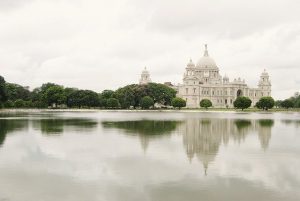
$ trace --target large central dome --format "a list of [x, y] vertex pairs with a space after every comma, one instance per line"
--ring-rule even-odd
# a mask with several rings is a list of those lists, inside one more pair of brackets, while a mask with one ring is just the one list
[[207, 45], [205, 45], [205, 47], [204, 56], [198, 61], [196, 66], [199, 68], [216, 69], [217, 67], [217, 66], [214, 60], [210, 57], [209, 56], [207, 48]]

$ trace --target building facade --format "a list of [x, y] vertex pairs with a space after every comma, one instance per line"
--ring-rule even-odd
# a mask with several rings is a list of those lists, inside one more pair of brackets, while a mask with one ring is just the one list
[[240, 78], [235, 79], [231, 82], [226, 75], [222, 77], [219, 72], [219, 69], [214, 60], [208, 55], [207, 45], [205, 45], [205, 49], [203, 57], [195, 64], [190, 60], [186, 67], [185, 72], [183, 78], [183, 83], [177, 86], [177, 96], [183, 98], [187, 103], [187, 108], [198, 108], [202, 99], [210, 99], [214, 107], [233, 107], [233, 103], [236, 98], [240, 96], [244, 96], [249, 97], [252, 101], [252, 105], [255, 105], [260, 98], [264, 96], [271, 96], [271, 84], [270, 79], [268, 74], [265, 69], [260, 77], [257, 88], [251, 88]]

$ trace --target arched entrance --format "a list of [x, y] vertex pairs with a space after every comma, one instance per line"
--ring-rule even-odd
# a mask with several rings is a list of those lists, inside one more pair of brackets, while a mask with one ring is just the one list
[[237, 92], [237, 97], [243, 96], [243, 93], [241, 89], [240, 88]]

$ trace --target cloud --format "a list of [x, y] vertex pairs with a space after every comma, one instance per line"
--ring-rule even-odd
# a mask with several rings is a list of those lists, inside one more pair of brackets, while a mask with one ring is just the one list
[[[0, 38], [0, 66], [1, 74], [10, 82], [17, 82], [21, 84], [36, 87], [47, 81], [99, 91], [109, 88], [115, 89], [123, 85], [138, 81], [140, 73], [144, 66], [148, 67], [153, 81], [159, 82], [170, 81], [174, 83], [182, 82], [182, 77], [186, 63], [191, 56], [195, 62], [203, 55], [203, 44], [208, 43], [210, 53], [214, 58], [219, 66], [222, 75], [226, 73], [232, 78], [239, 76], [245, 78], [251, 87], [256, 87], [260, 74], [265, 67], [271, 76], [275, 98], [284, 98], [299, 90], [300, 86], [295, 76], [299, 71], [300, 60], [297, 54], [300, 48], [300, 27], [298, 7], [300, 1], [293, 0], [289, 1], [277, 0], [240, 2], [236, 0], [204, 1], [189, 0], [184, 2], [171, 0], [161, 1], [115, 0], [111, 1], [81, 0], [72, 1], [68, 0], [58, 1], [1, 1], [0, 8], [10, 12], [0, 12], [1, 29]], [[279, 79], [284, 69], [290, 69], [284, 75], [295, 82], [288, 85]], [[282, 83], [289, 91], [280, 89]]]
[[25, 0], [27, 1], [21, 0], [12, 0], [14, 1], [7, 0], [3, 0], [5, 1], [0, 1], [0, 10], [5, 11], [9, 11], [14, 9], [19, 8], [27, 4], [29, 4], [33, 1], [35, 0]]

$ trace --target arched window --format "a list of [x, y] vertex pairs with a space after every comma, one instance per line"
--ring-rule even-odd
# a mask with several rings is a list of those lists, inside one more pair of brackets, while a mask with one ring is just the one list
[[239, 97], [243, 95], [242, 90], [240, 88], [237, 92], [237, 97]]

